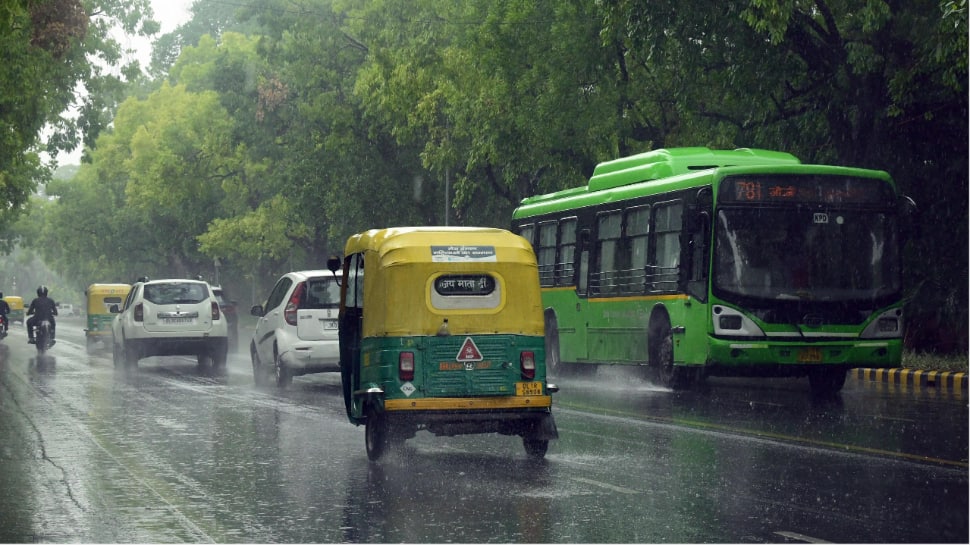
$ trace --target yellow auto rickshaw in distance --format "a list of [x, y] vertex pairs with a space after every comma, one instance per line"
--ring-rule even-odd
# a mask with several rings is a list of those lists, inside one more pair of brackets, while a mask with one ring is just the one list
[[528, 240], [502, 229], [465, 227], [402, 227], [370, 230], [348, 238], [344, 259], [330, 258], [328, 268], [335, 273], [342, 267], [341, 298], [338, 324], [342, 381], [346, 412], [351, 423], [365, 426], [365, 447], [371, 462], [423, 429], [439, 436], [488, 433], [521, 436], [528, 458], [544, 458], [550, 440], [558, 437], [551, 409], [551, 394], [559, 389], [546, 381], [544, 323], [536, 257]]
[[116, 304], [120, 306], [124, 301], [131, 289], [131, 285], [122, 283], [116, 284], [92, 284], [85, 290], [86, 302], [87, 326], [85, 330], [87, 349], [89, 353], [93, 352], [98, 342], [109, 343], [111, 334], [111, 324], [115, 315], [110, 312], [111, 306]]
[[8, 316], [8, 322], [11, 324], [18, 321], [20, 324], [24, 324], [25, 317], [24, 314], [24, 302], [22, 297], [18, 296], [4, 296], [3, 300], [7, 302], [10, 309]]

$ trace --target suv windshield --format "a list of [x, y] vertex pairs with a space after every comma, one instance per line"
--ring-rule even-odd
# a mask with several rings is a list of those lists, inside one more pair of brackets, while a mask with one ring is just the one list
[[895, 218], [883, 212], [870, 210], [825, 210], [801, 208], [732, 207], [719, 210], [716, 220], [716, 243], [713, 269], [714, 289], [719, 296], [741, 296], [761, 299], [784, 300], [850, 301], [874, 300], [897, 293], [900, 289], [900, 267], [896, 241]]
[[169, 283], [164, 283], [148, 284], [144, 286], [144, 299], [155, 304], [192, 304], [204, 301], [208, 296], [208, 291], [203, 284], [192, 282], [173, 282]]

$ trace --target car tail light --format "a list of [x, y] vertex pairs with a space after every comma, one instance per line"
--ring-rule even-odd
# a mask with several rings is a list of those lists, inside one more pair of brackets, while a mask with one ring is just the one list
[[414, 359], [414, 352], [401, 352], [399, 355], [399, 360], [398, 367], [400, 380], [405, 381], [410, 381], [414, 379], [415, 364]]
[[530, 351], [525, 351], [520, 353], [520, 368], [523, 379], [530, 380], [534, 379], [536, 369], [534, 352]]
[[220, 307], [217, 301], [213, 301], [211, 304], [211, 320], [216, 321], [220, 319]]
[[284, 310], [284, 319], [286, 323], [292, 326], [297, 326], [297, 312], [305, 287], [305, 282], [300, 282], [293, 291], [291, 296]]
[[139, 303], [135, 305], [133, 312], [133, 320], [136, 322], [144, 322], [144, 310], [143, 303]]

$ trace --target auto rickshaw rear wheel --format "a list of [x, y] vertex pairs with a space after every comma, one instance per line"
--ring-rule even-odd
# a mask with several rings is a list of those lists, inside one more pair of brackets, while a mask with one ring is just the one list
[[532, 459], [543, 459], [547, 451], [549, 443], [549, 439], [540, 439], [532, 437], [523, 436], [523, 445], [528, 456]]
[[389, 428], [386, 415], [372, 413], [368, 415], [365, 424], [365, 445], [368, 458], [371, 461], [378, 461], [384, 454], [387, 449], [389, 442], [388, 434]]

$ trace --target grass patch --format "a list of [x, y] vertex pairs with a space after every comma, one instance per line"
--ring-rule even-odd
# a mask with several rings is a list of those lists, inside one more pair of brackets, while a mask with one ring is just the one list
[[908, 369], [913, 369], [929, 371], [963, 372], [968, 373], [968, 361], [970, 361], [967, 354], [957, 355], [942, 355], [904, 351], [902, 358], [902, 363], [901, 367]]

